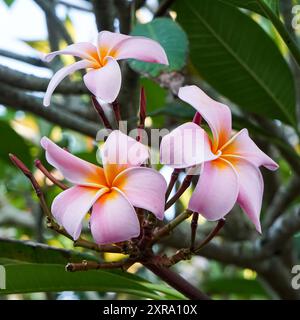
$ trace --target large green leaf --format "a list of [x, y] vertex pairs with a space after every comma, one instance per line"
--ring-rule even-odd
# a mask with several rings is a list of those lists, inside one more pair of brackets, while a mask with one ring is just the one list
[[265, 16], [266, 14], [260, 5], [260, 2], [265, 2], [277, 15], [279, 12], [279, 1], [277, 0], [218, 0], [218, 1], [235, 6], [253, 11]]
[[98, 260], [95, 256], [88, 254], [70, 250], [57, 249], [46, 245], [29, 242], [25, 242], [0, 238], [0, 264], [5, 266], [6, 274], [6, 290], [1, 290], [0, 294], [22, 293], [29, 292], [44, 292], [77, 291], [121, 292], [154, 299], [185, 299], [182, 295], [176, 291], [161, 284], [153, 284], [135, 275], [117, 270], [102, 270], [72, 273], [65, 271], [65, 265], [69, 262], [79, 262], [83, 260]]
[[[113, 270], [106, 271], [102, 270], [83, 272], [73, 272], [75, 273], [66, 272], [64, 265], [56, 264], [36, 264], [29, 263], [25, 264], [11, 264], [5, 265], [6, 275], [6, 289], [0, 291], [1, 294], [21, 293], [32, 292], [49, 292], [72, 291], [87, 291], [110, 292], [119, 292], [131, 294], [147, 298], [158, 299], [164, 299], [164, 296], [157, 293], [154, 286], [148, 282], [143, 280], [124, 272]], [[172, 291], [167, 290], [168, 294]]]
[[66, 264], [69, 262], [76, 262], [84, 260], [95, 260], [94, 256], [90, 254], [81, 253], [77, 251], [66, 250], [52, 247], [42, 244], [37, 243], [20, 241], [16, 240], [12, 240], [0, 238], [0, 262], [4, 260], [13, 260], [17, 262], [40, 263], [62, 264]]
[[130, 66], [135, 70], [139, 72], [149, 74], [152, 76], [158, 76], [163, 71], [176, 71], [180, 70], [185, 66], [188, 49], [188, 41], [185, 33], [177, 23], [170, 19], [166, 18], [158, 18], [146, 24], [140, 24], [136, 25], [132, 32], [132, 35], [139, 36], [145, 36], [159, 42], [165, 50], [169, 61], [169, 66], [165, 66], [158, 64], [149, 63], [133, 60], [130, 62]]
[[293, 78], [289, 67], [275, 44], [259, 25], [255, 23], [252, 19], [235, 7], [217, 1], [201, 0], [178, 1], [175, 7], [178, 14], [178, 20], [188, 34], [190, 42], [191, 59], [193, 64], [203, 78], [222, 94], [246, 110], [267, 116], [274, 119], [279, 119], [295, 126], [295, 91]]
[[0, 120], [0, 136], [2, 137], [2, 141], [0, 151], [0, 158], [5, 161], [11, 163], [8, 156], [9, 153], [14, 153], [19, 156], [26, 165], [31, 166], [32, 164], [32, 159], [29, 148], [25, 140], [14, 130], [11, 127], [8, 123], [3, 120]]

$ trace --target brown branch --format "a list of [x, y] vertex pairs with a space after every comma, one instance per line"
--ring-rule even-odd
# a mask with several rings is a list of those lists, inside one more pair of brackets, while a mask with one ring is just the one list
[[91, 3], [86, 2], [84, 3], [88, 6], [85, 6], [87, 7], [79, 5], [70, 3], [70, 2], [65, 1], [61, 0], [56, 0], [57, 3], [63, 5], [68, 8], [77, 10], [87, 12], [92, 12], [92, 8], [89, 4]]
[[162, 238], [170, 234], [171, 231], [178, 226], [178, 225], [191, 216], [193, 212], [189, 210], [185, 210], [174, 219], [166, 225], [154, 233], [152, 240], [152, 243], [154, 243], [161, 239]]
[[92, 95], [91, 98], [92, 104], [95, 110], [98, 114], [105, 128], [110, 129], [112, 129], [112, 126], [109, 121], [105, 114], [105, 113], [102, 107], [95, 96]]
[[89, 121], [85, 120], [81, 117], [76, 116], [66, 111], [64, 107], [56, 104], [52, 103], [51, 107], [45, 108], [42, 103], [42, 99], [26, 93], [11, 86], [9, 86], [3, 83], [0, 83], [0, 103], [8, 106], [18, 110], [22, 110], [26, 111], [31, 112], [49, 121], [62, 126], [63, 127], [68, 128], [95, 138], [99, 127], [96, 123]]
[[196, 237], [196, 235], [198, 224], [199, 214], [198, 212], [194, 212], [192, 217], [191, 226], [191, 243], [190, 248], [193, 252], [194, 249]]
[[[292, 238], [294, 234], [300, 231], [300, 209], [295, 209], [294, 211], [288, 214], [280, 216], [263, 235], [262, 237], [254, 241], [231, 242], [227, 241], [220, 244], [216, 242], [211, 242], [201, 249], [198, 254], [207, 258], [217, 260], [224, 263], [234, 264], [246, 267], [263, 260], [267, 260], [274, 255], [280, 253], [284, 248], [286, 243]], [[178, 249], [190, 245], [183, 240], [186, 239], [185, 234], [179, 229], [176, 233], [176, 237], [171, 237], [167, 238], [162, 242]]]
[[65, 27], [63, 22], [56, 16], [55, 10], [53, 10], [55, 3], [51, 1], [41, 0], [34, 0], [40, 8], [44, 11], [45, 15], [52, 19], [54, 24], [56, 25], [56, 27], [57, 31], [61, 34], [62, 38], [68, 43], [66, 44], [71, 44], [74, 42], [73, 41], [71, 37], [67, 31]]
[[131, 30], [131, 23], [132, 19], [131, 15], [134, 14], [134, 10], [133, 12], [134, 6], [134, 1], [126, 1], [114, 0], [114, 5], [116, 9], [118, 18], [120, 23], [120, 32], [125, 34], [129, 34]]
[[113, 111], [115, 116], [115, 119], [119, 127], [119, 124], [122, 120], [120, 112], [120, 105], [118, 101], [116, 99], [112, 104]]
[[98, 31], [108, 30], [106, 31], [114, 31], [114, 27], [115, 9], [113, 2], [115, 1], [111, 0], [104, 0], [106, 1], [92, 0]]
[[166, 13], [167, 13], [169, 9], [175, 1], [176, 0], [164, 0], [159, 7], [154, 16], [155, 18], [160, 17], [166, 15]]
[[193, 175], [187, 175], [184, 180], [183, 182], [174, 196], [166, 203], [165, 210], [166, 210], [172, 206], [181, 196], [187, 189], [190, 186]]
[[[39, 77], [34, 75], [21, 72], [2, 65], [0, 65], [0, 81], [3, 81], [5, 83], [18, 88], [33, 91], [40, 91], [45, 92], [51, 79]], [[63, 81], [55, 90], [56, 93], [69, 94], [84, 94], [89, 92], [85, 86], [81, 81], [75, 82]]]
[[66, 190], [68, 187], [64, 184], [55, 178], [43, 165], [39, 159], [36, 159], [35, 162], [34, 161], [36, 167], [51, 181], [56, 185], [63, 190]]
[[27, 56], [23, 55], [13, 52], [4, 49], [0, 49], [0, 56], [6, 57], [11, 59], [26, 63], [34, 66], [47, 68], [49, 67], [47, 63], [45, 63], [42, 59], [34, 57]]
[[275, 195], [274, 199], [270, 205], [267, 209], [265, 216], [266, 217], [263, 224], [265, 229], [271, 225], [278, 217], [286, 211], [286, 210], [299, 195], [300, 185], [300, 180], [298, 176], [294, 176], [296, 177], [292, 177], [288, 184], [288, 185], [283, 184], [279, 189]]
[[165, 196], [166, 201], [167, 201], [173, 189], [175, 184], [178, 179], [179, 173], [182, 171], [179, 169], [174, 169], [171, 176], [170, 183], [169, 181], [168, 187], [166, 193], [166, 198]]
[[195, 249], [192, 246], [191, 248], [194, 253], [196, 253], [200, 252], [200, 250], [210, 242], [219, 232], [223, 227], [225, 224], [225, 219], [220, 219], [217, 224], [216, 226], [209, 234]]
[[200, 291], [200, 290], [193, 286], [178, 274], [167, 268], [161, 267], [155, 264], [146, 264], [145, 262], [144, 266], [155, 274], [161, 279], [177, 290], [182, 293], [188, 298], [192, 300], [210, 300], [210, 298], [205, 294]]
[[68, 272], [84, 271], [93, 270], [106, 269], [110, 269], [123, 268], [128, 261], [115, 262], [99, 263], [92, 261], [88, 261], [84, 260], [80, 263], [68, 263], [65, 268]]
[[35, 178], [31, 172], [21, 160], [16, 156], [12, 154], [9, 154], [10, 159], [14, 165], [22, 171], [25, 176], [29, 179], [36, 194], [39, 200], [41, 207], [47, 218], [49, 223], [51, 223], [53, 219], [50, 211], [48, 207], [42, 191], [40, 186]]
[[82, 238], [78, 238], [80, 239], [74, 241], [73, 245], [75, 246], [73, 247], [80, 247], [84, 248], [98, 252], [120, 253], [127, 253], [126, 249], [113, 245], [99, 245], [93, 242], [86, 240]]

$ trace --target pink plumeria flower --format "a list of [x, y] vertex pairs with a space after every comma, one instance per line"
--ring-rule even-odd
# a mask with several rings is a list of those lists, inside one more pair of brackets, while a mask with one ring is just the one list
[[146, 37], [131, 36], [105, 31], [99, 33], [96, 46], [88, 42], [82, 42], [70, 45], [64, 49], [47, 54], [44, 59], [49, 62], [56, 56], [61, 54], [70, 55], [83, 59], [59, 70], [52, 78], [48, 86], [43, 102], [45, 106], [49, 106], [51, 97], [55, 89], [58, 85], [65, 77], [74, 72], [81, 69], [89, 69], [84, 77], [84, 82], [87, 88], [98, 98], [106, 102], [110, 103], [114, 101], [118, 95], [121, 85], [121, 72], [117, 60], [132, 58], [143, 61], [168, 65], [168, 60], [165, 51], [159, 43]]
[[[196, 86], [187, 86], [179, 89], [179, 97], [194, 107], [208, 124], [212, 132], [212, 140], [200, 126], [191, 122], [180, 126], [163, 138], [161, 146], [161, 158], [163, 163], [169, 164], [175, 168], [189, 167], [202, 164], [200, 177], [189, 203], [189, 209], [203, 215], [206, 219], [214, 221], [224, 217], [233, 207], [237, 201], [256, 227], [257, 231], [261, 233], [260, 215], [264, 185], [262, 176], [259, 167], [263, 166], [271, 170], [275, 170], [279, 167], [271, 158], [261, 151], [249, 136], [247, 129], [243, 129], [231, 137], [232, 127], [231, 111], [227, 106], [212, 99]], [[195, 151], [195, 146], [186, 151], [180, 143], [174, 143], [174, 141], [184, 141], [183, 136], [187, 130], [193, 132], [195, 136], [200, 137], [202, 147]], [[172, 161], [166, 162], [170, 151], [185, 160], [183, 166]]]
[[140, 232], [140, 225], [134, 207], [142, 208], [151, 211], [158, 219], [163, 220], [165, 202], [166, 182], [162, 175], [153, 169], [139, 166], [149, 157], [148, 149], [144, 145], [116, 130], [111, 133], [101, 149], [103, 168], [85, 161], [67, 152], [45, 137], [41, 141], [41, 145], [46, 151], [46, 160], [62, 173], [66, 179], [74, 185], [61, 193], [54, 199], [51, 209], [52, 213], [55, 218], [75, 240], [80, 236], [83, 220], [92, 206], [90, 222], [91, 232], [96, 243], [101, 244], [120, 242], [139, 236]]

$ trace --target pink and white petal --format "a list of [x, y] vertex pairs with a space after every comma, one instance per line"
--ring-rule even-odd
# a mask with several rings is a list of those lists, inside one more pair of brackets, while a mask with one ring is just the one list
[[84, 59], [90, 60], [94, 60], [95, 58], [93, 57], [97, 56], [97, 48], [92, 44], [88, 42], [78, 42], [80, 43], [72, 44], [61, 50], [55, 51], [48, 54], [44, 56], [44, 61], [48, 62], [52, 61], [55, 56], [60, 55], [70, 55]]
[[180, 88], [178, 95], [180, 99], [188, 103], [194, 107], [206, 121], [210, 127], [212, 131], [214, 139], [214, 150], [218, 149], [230, 139], [232, 127], [231, 112], [229, 107], [210, 98], [206, 93], [196, 86], [192, 85], [193, 86], [187, 86]]
[[264, 184], [262, 175], [259, 169], [249, 161], [243, 159], [239, 159], [234, 163], [234, 167], [238, 173], [239, 179], [239, 193], [237, 201], [242, 208], [250, 219], [254, 224], [258, 232], [261, 233], [260, 215], [262, 203]]
[[124, 134], [118, 130], [114, 130], [108, 137], [101, 149], [101, 154], [104, 170], [108, 183], [112, 183], [114, 179], [119, 173], [127, 168], [141, 165], [147, 160], [149, 156], [149, 152], [148, 147], [139, 142], [132, 138]]
[[239, 189], [239, 182], [237, 173], [231, 163], [223, 159], [219, 159], [209, 162], [205, 162], [203, 165], [203, 170], [189, 203], [188, 209], [197, 212], [204, 216], [208, 220], [215, 221], [225, 216], [233, 207], [237, 200]]
[[87, 88], [98, 98], [108, 103], [113, 102], [117, 97], [119, 93], [121, 86], [121, 71], [117, 61], [112, 58], [107, 57], [107, 63], [103, 67], [96, 69], [90, 69], [84, 77], [84, 82]]
[[158, 63], [162, 64], [167, 65], [169, 64], [167, 56], [164, 49], [158, 42], [148, 38], [144, 37], [132, 36], [125, 40], [124, 40], [114, 47], [115, 54], [117, 60], [131, 58], [147, 62]]
[[114, 33], [109, 31], [101, 31], [98, 35], [98, 41], [97, 39], [98, 49], [101, 49], [109, 54], [110, 50], [114, 48], [116, 46], [121, 42], [131, 37], [131, 36], [126, 35], [118, 33]]
[[89, 186], [100, 187], [106, 186], [106, 181], [103, 168], [102, 168], [90, 163], [75, 156], [63, 149], [56, 145], [56, 144], [46, 137], [41, 138], [41, 145], [46, 151], [46, 158], [48, 162], [62, 173], [65, 178], [69, 181], [74, 184], [85, 186]]
[[78, 70], [87, 68], [91, 67], [91, 62], [87, 60], [81, 60], [65, 67], [64, 67], [56, 72], [51, 79], [47, 88], [47, 90], [45, 94], [43, 102], [44, 106], [49, 106], [50, 104], [51, 97], [55, 89], [64, 78], [70, 74]]
[[72, 237], [76, 241], [79, 237], [81, 232], [82, 226], [82, 222], [88, 211], [99, 197], [110, 189], [104, 188], [100, 189], [77, 186], [74, 186], [64, 191], [57, 196], [54, 200], [52, 204], [51, 210], [53, 215], [59, 224], [63, 226], [66, 230]]
[[222, 151], [225, 154], [230, 154], [242, 157], [251, 162], [255, 165], [259, 167], [259, 166], [263, 166], [270, 170], [274, 171], [278, 169], [279, 165], [275, 162], [267, 155], [261, 150], [259, 148], [249, 136], [247, 129], [243, 129], [234, 136], [232, 138], [226, 146]]
[[122, 191], [133, 206], [147, 210], [153, 213], [157, 218], [161, 220], [164, 218], [165, 196], [167, 184], [163, 176], [158, 172], [151, 168], [139, 167], [126, 169], [118, 175], [113, 182], [113, 187], [114, 187]]
[[161, 143], [160, 151], [161, 163], [164, 164], [169, 165], [174, 168], [185, 168], [200, 164], [205, 161], [209, 161], [217, 158], [219, 156], [212, 153], [211, 147], [211, 143], [208, 136], [204, 130], [199, 126], [193, 122], [189, 122], [182, 125], [173, 130], [171, 133], [163, 137]]
[[96, 243], [100, 244], [104, 244], [120, 242], [139, 236], [140, 232], [140, 225], [134, 208], [124, 194], [117, 190], [110, 190], [112, 191], [100, 197], [93, 207], [90, 223], [92, 235]]

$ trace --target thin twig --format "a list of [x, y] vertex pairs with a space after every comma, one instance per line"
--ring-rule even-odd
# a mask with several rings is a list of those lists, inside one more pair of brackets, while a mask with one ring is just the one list
[[112, 104], [113, 111], [115, 116], [115, 119], [119, 127], [120, 122], [122, 121], [121, 116], [120, 109], [120, 105], [118, 101], [116, 99]]
[[43, 165], [39, 159], [36, 159], [35, 162], [34, 161], [36, 167], [51, 181], [56, 185], [63, 190], [65, 190], [69, 188], [64, 184], [55, 178]]
[[207, 244], [216, 236], [223, 227], [225, 224], [225, 219], [223, 218], [219, 220], [216, 226], [210, 233], [193, 251], [193, 252], [197, 253]]
[[198, 224], [199, 213], [198, 212], [194, 212], [192, 217], [191, 228], [191, 244], [190, 249], [193, 250], [194, 248], [195, 243], [196, 235]]
[[181, 169], [174, 169], [171, 176], [169, 184], [167, 189], [165, 198], [166, 200], [167, 201], [170, 195], [177, 180], [180, 172], [181, 172]]
[[160, 17], [165, 15], [171, 6], [174, 2], [176, 0], [167, 0], [163, 1], [159, 7], [154, 15], [155, 18]]
[[108, 129], [112, 129], [112, 127], [109, 121], [106, 116], [102, 107], [95, 96], [91, 96], [92, 104], [99, 116], [102, 121], [104, 126]]
[[166, 225], [154, 233], [153, 237], [151, 242], [154, 243], [161, 239], [162, 238], [170, 234], [171, 231], [175, 228], [182, 222], [191, 216], [193, 212], [189, 210], [186, 210], [181, 213], [174, 219]]
[[49, 221], [50, 222], [52, 222], [52, 216], [50, 211], [45, 200], [44, 195], [39, 184], [31, 172], [28, 168], [18, 157], [13, 154], [9, 154], [10, 159], [14, 165], [22, 171], [25, 176], [29, 179], [36, 194], [39, 200], [41, 206]]
[[187, 189], [190, 186], [193, 175], [187, 175], [184, 180], [180, 187], [174, 196], [167, 202], [165, 206], [165, 210], [166, 210], [172, 206], [181, 196]]
[[142, 129], [143, 131], [145, 127], [146, 111], [146, 99], [145, 90], [143, 86], [140, 91], [139, 111], [139, 116], [138, 131], [138, 135], [136, 138], [137, 141], [141, 141], [142, 137]]
[[117, 262], [98, 263], [93, 261], [88, 261], [84, 260], [80, 263], [68, 263], [65, 268], [67, 272], [86, 271], [91, 270], [108, 269], [112, 269], [121, 268], [125, 265], [125, 261]]
[[83, 239], [84, 238], [79, 238], [79, 239], [74, 241], [73, 246], [76, 247], [80, 247], [84, 248], [98, 252], [120, 253], [125, 253], [125, 250], [121, 250], [123, 249], [119, 247], [114, 245], [99, 245], [93, 242]]
[[178, 274], [167, 268], [158, 266], [158, 265], [153, 264], [149, 263], [151, 264], [144, 264], [144, 266], [150, 270], [155, 274], [161, 279], [177, 290], [182, 293], [188, 298], [192, 300], [211, 300], [209, 299], [211, 298], [202, 292], [197, 288], [193, 286]]

